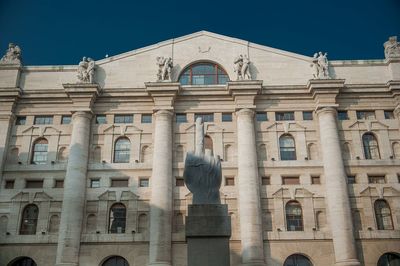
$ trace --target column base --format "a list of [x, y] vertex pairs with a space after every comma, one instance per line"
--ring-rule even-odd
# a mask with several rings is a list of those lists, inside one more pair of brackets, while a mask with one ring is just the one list
[[333, 265], [336, 266], [359, 266], [361, 265], [359, 261], [356, 259], [351, 259], [349, 260], [337, 262]]

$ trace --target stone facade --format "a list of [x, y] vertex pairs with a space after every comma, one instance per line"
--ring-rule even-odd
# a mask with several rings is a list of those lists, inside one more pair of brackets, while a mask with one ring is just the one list
[[[97, 61], [91, 82], [77, 82], [77, 66], [23, 66], [19, 60], [0, 62], [0, 266], [11, 265], [17, 258], [30, 257], [40, 266], [99, 266], [112, 256], [121, 256], [131, 265], [186, 266], [185, 220], [192, 196], [182, 182], [185, 152], [195, 150], [195, 115], [208, 115], [205, 122], [206, 146], [222, 158], [223, 184], [221, 188], [221, 202], [228, 205], [232, 223], [231, 250], [231, 265], [282, 265], [289, 256], [296, 254], [306, 257], [314, 265], [355, 265], [376, 266], [382, 254], [400, 254], [400, 61], [396, 55], [399, 46], [395, 38], [385, 44], [386, 58], [381, 60], [329, 61], [328, 76], [315, 80], [315, 58], [296, 54], [204, 31]], [[182, 85], [181, 74], [192, 64], [201, 62], [218, 65], [232, 81], [209, 85]], [[237, 80], [238, 66], [233, 63], [240, 54], [248, 61], [242, 79]], [[161, 57], [169, 59], [166, 80], [158, 78], [161, 65], [155, 64]], [[121, 215], [121, 206], [125, 206], [125, 213]], [[290, 206], [298, 212], [290, 212]]]

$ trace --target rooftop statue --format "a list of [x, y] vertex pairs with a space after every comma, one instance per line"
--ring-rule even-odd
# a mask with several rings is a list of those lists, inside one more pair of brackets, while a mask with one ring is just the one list
[[199, 117], [196, 121], [196, 149], [195, 153], [189, 151], [186, 156], [184, 173], [183, 175], [186, 185], [193, 195], [193, 204], [221, 204], [219, 190], [221, 185], [222, 177], [221, 164], [219, 156], [215, 157], [210, 154], [204, 154], [204, 125]]
[[78, 82], [83, 83], [94, 83], [94, 76], [95, 66], [95, 62], [93, 59], [89, 58], [83, 57], [82, 61], [79, 63], [77, 73]]
[[246, 54], [244, 57], [243, 55], [239, 55], [239, 56], [235, 58], [234, 63], [234, 71], [236, 74], [236, 80], [251, 80], [252, 78], [250, 71], [250, 61]]
[[157, 63], [156, 63], [158, 66], [157, 81], [171, 81], [171, 74], [173, 66], [173, 62], [171, 57], [166, 58], [162, 57], [157, 57], [156, 59]]
[[385, 54], [385, 58], [400, 58], [400, 42], [397, 42], [397, 36], [390, 36], [388, 42], [387, 40], [384, 44], [385, 51], [384, 49]]
[[314, 64], [310, 65], [313, 67], [313, 75], [315, 79], [328, 79], [330, 78], [329, 74], [328, 65], [327, 53], [324, 54], [321, 52], [314, 54], [312, 62]]
[[15, 43], [9, 43], [8, 49], [7, 50], [4, 56], [1, 58], [0, 63], [7, 63], [16, 64], [20, 64], [21, 62], [22, 57], [21, 56], [21, 50], [19, 46], [14, 44]]

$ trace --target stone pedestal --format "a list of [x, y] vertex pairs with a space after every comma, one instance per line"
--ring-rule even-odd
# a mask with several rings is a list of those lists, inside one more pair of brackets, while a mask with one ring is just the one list
[[188, 205], [188, 215], [186, 218], [186, 233], [188, 253], [187, 251], [188, 266], [230, 266], [230, 258], [229, 239], [231, 235], [231, 220], [228, 214], [228, 207], [224, 204], [200, 204], [196, 205]]

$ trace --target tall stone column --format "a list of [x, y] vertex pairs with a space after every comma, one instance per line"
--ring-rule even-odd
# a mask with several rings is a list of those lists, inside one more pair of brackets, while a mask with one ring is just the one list
[[336, 108], [336, 96], [344, 84], [344, 80], [312, 80], [309, 84], [310, 90], [317, 102], [317, 112], [319, 124], [320, 141], [323, 159], [325, 181], [326, 187], [326, 201], [331, 227], [335, 258], [335, 265], [346, 266], [360, 265], [357, 256], [351, 216], [350, 203], [347, 186], [347, 177], [344, 166], [341, 149], [337, 124], [336, 119], [337, 115]]
[[173, 162], [172, 151], [173, 134], [172, 129], [173, 107], [175, 97], [179, 91], [180, 83], [160, 82], [155, 83], [146, 83], [146, 90], [153, 97], [155, 116], [153, 158], [153, 168], [151, 180], [151, 187], [152, 191], [150, 203], [150, 232], [149, 255], [149, 265], [168, 266], [172, 266], [172, 247], [171, 243], [172, 237], [173, 190], [172, 160]]
[[79, 258], [82, 223], [84, 215], [84, 211], [87, 179], [86, 179], [89, 151], [90, 134], [92, 113], [91, 112], [91, 106], [98, 93], [98, 85], [94, 84], [64, 84], [65, 91], [73, 101], [75, 111], [72, 116], [72, 130], [69, 155], [64, 183], [64, 188], [62, 209], [59, 232], [56, 262], [56, 266], [75, 266], [79, 265]]
[[254, 120], [254, 111], [255, 107], [254, 102], [256, 95], [261, 91], [262, 85], [262, 81], [242, 81], [238, 82], [228, 82], [228, 89], [234, 99], [237, 111], [236, 114], [237, 119], [238, 171], [238, 193], [241, 241], [242, 259], [242, 265], [251, 266], [265, 266], [262, 221], [261, 213], [260, 190], [260, 184], [258, 172], [258, 167], [256, 147], [256, 136]]

